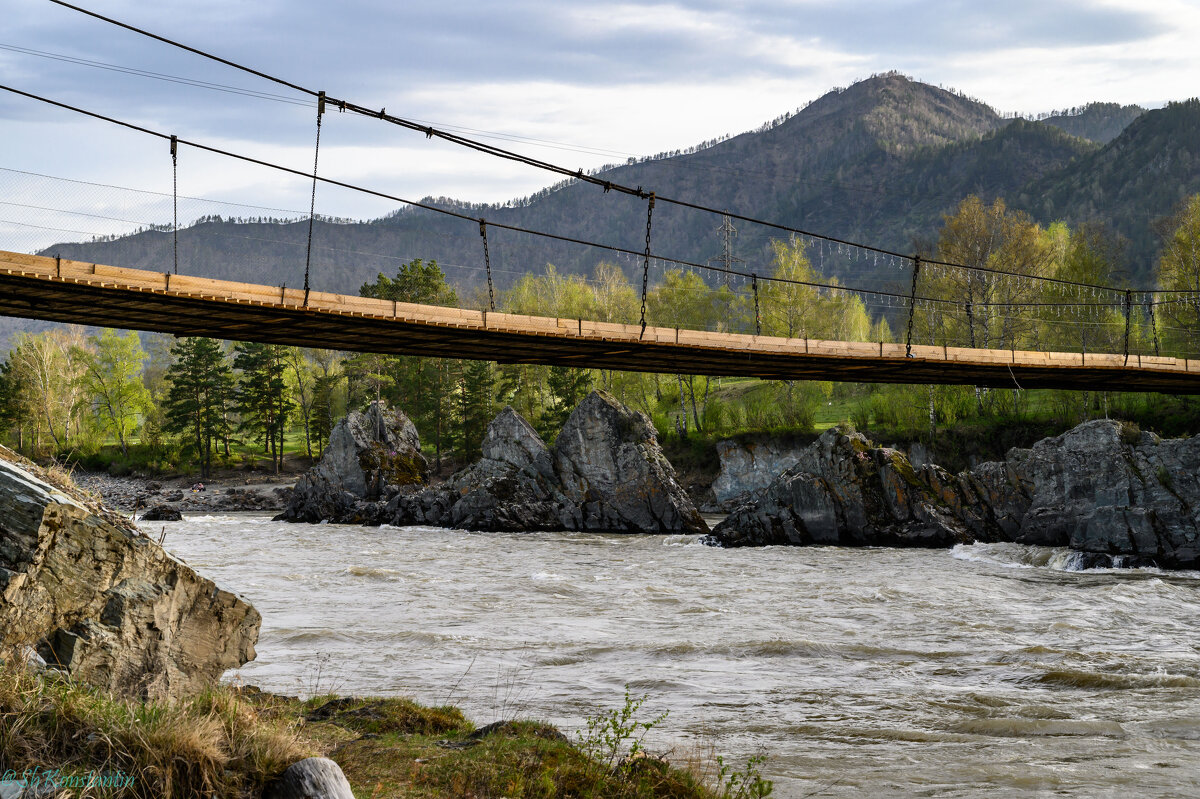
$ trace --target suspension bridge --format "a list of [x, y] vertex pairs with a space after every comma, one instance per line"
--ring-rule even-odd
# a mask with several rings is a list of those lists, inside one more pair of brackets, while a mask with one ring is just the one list
[[[1158, 289], [1128, 289], [1003, 270], [990, 263], [964, 264], [926, 259], [744, 215], [618, 183], [326, 95], [59, 0], [52, 2], [284, 87], [315, 101], [317, 124], [312, 173], [192, 141], [2, 84], [4, 92], [168, 142], [172, 166], [174, 259], [157, 272], [0, 250], [0, 314], [42, 320], [339, 350], [647, 372], [758, 377], [765, 379], [973, 385], [990, 387], [1200, 393], [1200, 359], [1160, 356], [1154, 308], [1175, 303], [1200, 303], [1195, 293]], [[322, 119], [327, 107], [380, 121], [483, 154], [539, 169], [645, 203], [645, 250], [479, 219], [449, 208], [414, 201], [318, 175]], [[335, 186], [478, 224], [489, 299], [487, 311], [424, 305], [309, 290], [317, 185]], [[285, 288], [179, 274], [178, 152], [184, 147], [312, 181], [303, 288]], [[637, 259], [641, 262], [641, 325], [497, 312], [488, 242], [489, 227]], [[724, 269], [651, 251], [655, 203], [762, 226], [774, 233], [911, 266], [911, 288], [906, 291], [797, 279], [733, 270], [728, 257]], [[761, 335], [760, 283], [766, 280], [829, 296], [867, 298], [907, 313], [906, 342], [837, 341]], [[651, 261], [674, 268], [704, 270], [748, 283], [753, 293], [754, 334], [647, 325], [647, 295]], [[963, 318], [974, 345], [977, 314], [1008, 314], [1003, 324], [1046, 324], [1047, 320], [1017, 319], [1016, 314], [1033, 308], [1054, 309], [1085, 317], [1076, 323], [1084, 337], [1079, 352], [964, 347], [934, 344], [933, 319]], [[1087, 328], [1113, 323], [1102, 315], [1123, 316], [1124, 342], [1120, 353], [1087, 352]], [[919, 295], [919, 279], [929, 280], [930, 272], [966, 276], [966, 297]], [[1135, 308], [1145, 307], [1156, 355], [1130, 351]], [[918, 307], [930, 318], [929, 345], [914, 342], [914, 321]], [[1008, 286], [1000, 297], [974, 296], [975, 286]], [[1023, 341], [1011, 330], [999, 340]], [[1047, 302], [1046, 287], [1060, 293]]]
[[1156, 356], [982, 349], [880, 342], [826, 341], [598, 322], [423, 305], [328, 293], [217, 280], [0, 251], [0, 314], [53, 321], [340, 350], [652, 372], [860, 382], [958, 384], [1015, 388], [1045, 388], [1200, 393], [1200, 361]]

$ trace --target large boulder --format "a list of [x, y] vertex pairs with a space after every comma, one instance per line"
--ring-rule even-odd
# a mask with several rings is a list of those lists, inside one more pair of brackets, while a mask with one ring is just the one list
[[374, 401], [365, 412], [353, 411], [335, 426], [319, 463], [299, 479], [285, 509], [276, 519], [294, 522], [317, 522], [325, 520], [344, 523], [369, 523], [374, 521], [383, 503], [404, 488], [424, 484], [428, 477], [428, 463], [420, 450], [420, 441], [415, 425], [401, 412]]
[[565, 530], [644, 533], [705, 533], [708, 528], [677, 480], [657, 441], [654, 427], [645, 415], [624, 406], [605, 392], [595, 390], [572, 412], [552, 448], [548, 448], [529, 424], [512, 408], [505, 408], [490, 424], [482, 445], [482, 458], [437, 487], [395, 495], [381, 512], [379, 504], [357, 503], [349, 514], [359, 521], [411, 525], [427, 525], [489, 531]]
[[567, 500], [558, 489], [549, 450], [533, 428], [511, 407], [505, 407], [489, 425], [481, 446], [482, 457], [479, 461], [456, 473], [445, 483], [416, 493], [396, 496], [389, 504], [383, 518], [396, 525], [426, 525], [485, 531], [531, 531], [564, 529], [562, 510]]
[[555, 472], [568, 501], [569, 529], [617, 532], [667, 532], [694, 533], [707, 532], [707, 527], [689, 497], [676, 480], [674, 470], [659, 446], [654, 426], [646, 415], [623, 405], [606, 392], [595, 390], [575, 408], [557, 437], [552, 453]]
[[797, 453], [796, 463], [753, 500], [739, 507], [716, 527], [705, 543], [726, 547], [777, 545], [806, 545], [947, 547], [973, 540], [971, 534], [953, 510], [960, 505], [955, 478], [932, 464], [915, 470], [904, 454], [896, 449], [877, 447], [859, 433], [833, 428], [822, 434], [815, 443]]
[[147, 698], [164, 698], [192, 693], [212, 683], [224, 672], [252, 660], [261, 617], [252, 606], [197, 574], [138, 531], [125, 517], [95, 505], [65, 483], [57, 488], [32, 465], [0, 447], [0, 652], [30, 646], [48, 663], [88, 683], [123, 694]]
[[1152, 561], [1165, 568], [1200, 568], [1200, 438], [1165, 440], [1130, 425], [1108, 419], [1085, 422], [1062, 435], [1038, 441], [1031, 449], [1012, 449], [1001, 463], [985, 463], [959, 476], [964, 486], [974, 492], [975, 519], [963, 516], [973, 529], [989, 532], [1000, 527], [1005, 539], [1027, 544], [1068, 547], [1090, 554], [1133, 557], [1137, 562]]
[[716, 447], [721, 469], [712, 484], [712, 491], [717, 509], [726, 511], [734, 509], [768, 488], [779, 475], [796, 464], [800, 459], [804, 446], [771, 439], [741, 443], [731, 440], [718, 441]]

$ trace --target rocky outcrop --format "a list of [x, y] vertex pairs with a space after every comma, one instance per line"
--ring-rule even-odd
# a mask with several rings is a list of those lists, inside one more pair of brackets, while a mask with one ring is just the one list
[[1137, 564], [1151, 561], [1164, 568], [1200, 568], [1200, 438], [1166, 440], [1123, 423], [1109, 420], [1089, 421], [1060, 436], [1044, 439], [1029, 449], [1012, 449], [1003, 462], [985, 463], [959, 476], [964, 488], [972, 494], [969, 512], [961, 514], [972, 530], [993, 536], [998, 528], [1004, 539], [1026, 544], [1069, 547], [1084, 553], [1127, 558], [1121, 562]]
[[46, 662], [90, 684], [128, 695], [161, 698], [194, 692], [216, 680], [225, 671], [253, 659], [260, 618], [252, 606], [201, 577], [142, 534], [125, 518], [95, 505], [66, 485], [56, 487], [40, 476], [36, 468], [0, 448], [0, 648], [33, 647]]
[[707, 527], [675, 477], [674, 470], [659, 446], [654, 426], [646, 415], [623, 405], [605, 392], [593, 391], [572, 413], [557, 437], [552, 453], [555, 474], [568, 501], [569, 529], [620, 532], [669, 532], [688, 533], [707, 532]]
[[796, 463], [753, 500], [741, 506], [717, 526], [705, 542], [719, 546], [807, 545], [945, 547], [973, 540], [968, 528], [952, 511], [961, 506], [954, 477], [934, 465], [915, 470], [904, 454], [896, 449], [875, 447], [864, 435], [835, 428], [825, 432], [810, 446], [797, 452]]
[[720, 463], [720, 470], [712, 485], [714, 500], [714, 510], [732, 510], [768, 488], [780, 474], [793, 466], [799, 461], [803, 447], [769, 439], [744, 443], [731, 440], [718, 441], [716, 447]]
[[287, 521], [317, 522], [327, 520], [342, 523], [372, 523], [372, 510], [377, 514], [376, 505], [391, 498], [401, 491], [425, 483], [428, 476], [428, 462], [421, 453], [416, 426], [402, 413], [374, 401], [365, 413], [353, 411], [335, 426], [320, 462], [299, 479], [284, 512], [275, 518]]
[[[677, 480], [659, 445], [653, 425], [645, 415], [622, 405], [603, 391], [594, 391], [572, 412], [552, 448], [548, 448], [531, 426], [511, 408], [505, 408], [490, 424], [481, 448], [483, 457], [442, 484], [418, 491], [397, 491], [388, 499], [357, 499], [344, 492], [338, 503], [326, 503], [329, 520], [372, 524], [427, 525], [485, 531], [565, 530], [643, 533], [705, 533], [708, 528]], [[309, 500], [295, 500], [313, 512], [323, 507]]]
[[715, 529], [708, 542], [722, 546], [814, 544], [909, 546], [946, 546], [968, 541], [1001, 541], [1070, 548], [1080, 553], [1079, 567], [1156, 565], [1166, 568], [1200, 568], [1200, 438], [1165, 440], [1120, 422], [1096, 419], [1025, 449], [1012, 449], [1002, 462], [986, 462], [955, 476], [929, 463], [916, 468], [897, 450], [873, 447], [862, 435], [829, 430], [759, 497], [736, 510]]
[[380, 519], [395, 525], [425, 525], [484, 531], [532, 531], [565, 529], [563, 510], [569, 502], [559, 489], [550, 452], [533, 428], [511, 407], [506, 407], [489, 425], [481, 447], [481, 460], [455, 474], [443, 484], [415, 493], [395, 497], [380, 514]]
[[183, 518], [182, 513], [176, 508], [172, 506], [164, 504], [158, 504], [149, 508], [139, 519], [139, 521], [181, 521]]

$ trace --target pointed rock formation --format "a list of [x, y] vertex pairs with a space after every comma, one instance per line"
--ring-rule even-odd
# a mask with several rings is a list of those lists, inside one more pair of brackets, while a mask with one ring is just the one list
[[390, 498], [403, 488], [422, 485], [428, 478], [428, 463], [420, 450], [420, 440], [414, 424], [401, 412], [373, 401], [365, 413], [353, 411], [335, 426], [320, 462], [299, 479], [286, 508], [276, 520], [315, 522], [326, 520], [342, 523], [373, 523], [372, 512], [379, 513], [375, 505]]
[[453, 475], [446, 483], [417, 491], [393, 491], [386, 503], [374, 497], [357, 497], [345, 488], [334, 487], [332, 477], [314, 480], [312, 471], [298, 487], [288, 512], [279, 517], [291, 521], [330, 521], [375, 524], [426, 525], [486, 531], [576, 530], [581, 531], [655, 533], [707, 533], [707, 526], [678, 482], [657, 441], [654, 427], [645, 415], [624, 406], [605, 392], [595, 390], [571, 413], [553, 448], [548, 448], [531, 426], [511, 407], [504, 408], [490, 424], [481, 447], [482, 459]]
[[176, 697], [195, 692], [211, 684], [227, 670], [252, 660], [261, 617], [252, 606], [202, 577], [139, 532], [126, 518], [90, 503], [82, 494], [53, 486], [38, 474], [38, 468], [0, 447], [0, 650], [32, 646], [49, 665], [65, 670], [75, 678], [111, 691], [146, 698]]

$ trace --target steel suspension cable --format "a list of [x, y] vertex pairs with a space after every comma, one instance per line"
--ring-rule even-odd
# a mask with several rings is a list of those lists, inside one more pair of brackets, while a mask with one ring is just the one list
[[492, 274], [487, 234], [487, 223], [485, 219], [479, 218], [479, 231], [482, 239], [488, 290], [489, 306], [490, 310], [495, 311], [495, 304]]
[[315, 215], [315, 197], [318, 179], [317, 175], [318, 167], [322, 119], [325, 108], [325, 93], [321, 92], [318, 99], [316, 127], [316, 138], [314, 152], [313, 178], [307, 239], [304, 281], [304, 307], [308, 306], [310, 290], [310, 273], [312, 250], [313, 231]]
[[178, 159], [177, 155], [178, 147], [178, 136], [172, 135], [170, 141], [170, 152], [172, 160], [173, 172], [173, 229], [174, 269], [174, 273], [178, 275], [178, 232], [179, 228], [178, 219]]
[[[640, 186], [634, 188], [586, 174], [582, 169], [572, 169], [481, 142], [387, 113], [385, 108], [378, 111], [352, 102], [331, 97], [327, 99], [342, 110], [386, 121], [392, 124], [496, 157], [516, 162], [602, 187], [606, 193], [615, 191], [645, 199], [649, 193]], [[56, 4], [236, 69], [314, 97], [324, 94], [275, 76], [106, 16], [62, 0], [50, 0]], [[726, 215], [738, 220], [866, 251], [908, 260], [912, 255], [735, 213], [663, 195], [657, 195], [662, 202], [717, 215]], [[1025, 275], [982, 266], [927, 259], [928, 264], [992, 274], [1022, 277], [1055, 284], [1121, 293], [1127, 289], [1045, 276]], [[1178, 290], [1154, 289], [1138, 289], [1147, 293], [1179, 293]]]

